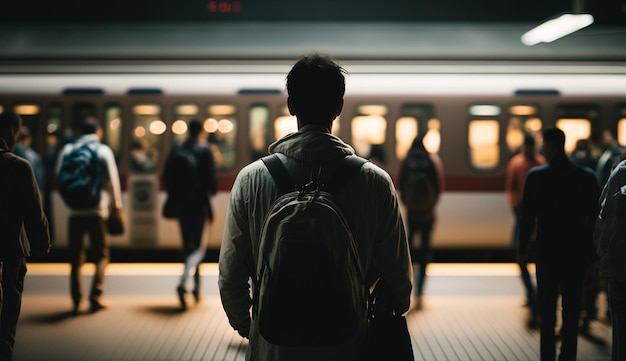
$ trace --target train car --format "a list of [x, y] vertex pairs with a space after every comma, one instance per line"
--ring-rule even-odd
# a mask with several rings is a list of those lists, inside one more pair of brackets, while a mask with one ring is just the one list
[[[513, 218], [504, 198], [504, 183], [507, 160], [520, 148], [524, 133], [531, 133], [540, 140], [541, 129], [557, 126], [566, 132], [568, 151], [572, 151], [576, 141], [607, 129], [611, 130], [622, 144], [626, 144], [626, 72], [615, 73], [613, 69], [571, 72], [559, 65], [504, 71], [496, 65], [487, 70], [451, 65], [447, 69], [387, 64], [367, 65], [346, 63], [347, 87], [343, 112], [333, 123], [333, 133], [352, 145], [358, 154], [378, 164], [395, 178], [400, 163], [416, 134], [425, 134], [427, 148], [441, 157], [445, 171], [445, 189], [437, 211], [438, 216], [432, 245], [436, 251], [491, 253], [509, 251]], [[160, 216], [165, 197], [161, 174], [168, 151], [185, 138], [186, 122], [194, 118], [204, 120], [219, 168], [218, 193], [212, 200], [217, 217], [205, 236], [209, 250], [219, 251], [230, 189], [239, 169], [266, 153], [269, 143], [296, 129], [296, 120], [287, 112], [284, 80], [289, 68], [289, 63], [270, 64], [263, 62], [223, 70], [188, 72], [183, 71], [121, 72], [82, 72], [75, 74], [0, 74], [0, 110], [19, 112], [34, 136], [33, 148], [43, 155], [54, 147], [46, 141], [55, 133], [69, 139], [75, 135], [79, 124], [88, 115], [100, 120], [105, 131], [104, 142], [113, 149], [120, 170], [127, 227], [124, 235], [112, 237], [112, 248], [125, 250], [176, 250], [181, 245], [177, 222]], [[62, 249], [67, 245], [67, 209], [53, 186], [51, 192], [55, 247]]]

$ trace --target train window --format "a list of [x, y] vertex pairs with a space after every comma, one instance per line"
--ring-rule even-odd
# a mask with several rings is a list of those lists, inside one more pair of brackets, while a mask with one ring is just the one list
[[172, 125], [172, 132], [174, 136], [173, 140], [174, 144], [182, 144], [185, 140], [187, 136], [187, 125], [189, 121], [195, 118], [198, 118], [200, 109], [196, 104], [179, 104], [174, 107], [174, 117], [175, 121]]
[[434, 117], [434, 109], [432, 105], [426, 104], [412, 104], [403, 106], [401, 110], [401, 116], [396, 122], [395, 137], [396, 135], [396, 157], [400, 159], [405, 157], [415, 137], [421, 132], [425, 132], [423, 141], [426, 148], [429, 152], [438, 153], [441, 141], [440, 134], [440, 127], [439, 120]]
[[4, 106], [0, 105], [0, 114], [4, 112]]
[[106, 104], [104, 110], [104, 142], [110, 146], [116, 158], [119, 158], [121, 150], [122, 128], [122, 110], [120, 104]]
[[470, 115], [478, 117], [492, 117], [497, 116], [501, 114], [501, 110], [500, 106], [496, 105], [488, 104], [476, 104], [469, 107], [469, 111]]
[[263, 104], [257, 104], [251, 106], [249, 110], [249, 137], [251, 148], [251, 159], [255, 160], [267, 154], [268, 143], [267, 138], [268, 129], [270, 118], [270, 112], [268, 106]]
[[351, 123], [352, 143], [357, 154], [371, 160], [376, 163], [382, 164], [386, 162], [386, 153], [384, 147], [386, 139], [386, 133], [387, 121], [385, 117], [388, 111], [387, 106], [375, 104], [360, 105], [357, 109], [357, 116], [353, 118]]
[[[162, 136], [165, 132], [167, 128], [166, 124], [162, 121], [162, 113], [161, 106], [157, 104], [144, 103], [140, 104], [136, 104], [132, 107], [131, 116], [131, 126], [132, 132], [131, 151], [132, 155], [131, 164], [131, 168], [136, 172], [142, 169], [149, 169], [149, 172], [154, 172], [155, 168], [149, 164], [156, 164], [161, 155], [162, 147]], [[143, 160], [137, 164], [133, 164], [137, 160]]]
[[497, 120], [481, 119], [470, 120], [469, 127], [468, 141], [470, 150], [470, 159], [472, 166], [478, 169], [485, 170], [490, 170], [495, 168], [499, 163], [499, 157], [500, 153], [499, 148], [499, 123]]
[[506, 135], [505, 139], [509, 152], [513, 153], [517, 152], [520, 148], [522, 146], [525, 134], [530, 134], [537, 137], [541, 131], [543, 122], [537, 115], [539, 113], [537, 107], [532, 105], [513, 105], [508, 108], [509, 119], [506, 131]]
[[562, 118], [557, 120], [555, 124], [557, 128], [561, 129], [565, 134], [565, 150], [567, 154], [572, 153], [578, 140], [583, 139], [589, 139], [591, 132], [591, 123], [589, 119], [577, 118]]
[[29, 103], [18, 103], [13, 106], [13, 112], [20, 115], [22, 119], [22, 124], [30, 130], [32, 137], [31, 147], [36, 151], [41, 154], [44, 148], [43, 132], [42, 125], [40, 121], [41, 113], [41, 108], [39, 104]]
[[234, 105], [226, 104], [212, 104], [207, 107], [207, 116], [204, 126], [209, 134], [209, 141], [213, 148], [216, 164], [219, 169], [234, 169], [236, 162], [236, 142], [237, 120], [237, 110]]
[[619, 143], [619, 144], [624, 145], [626, 144], [626, 104], [618, 106], [617, 139]]
[[46, 125], [46, 133], [50, 134], [51, 133], [57, 133], [61, 131], [62, 125], [62, 117], [63, 109], [61, 104], [57, 103], [53, 103], [48, 106]]

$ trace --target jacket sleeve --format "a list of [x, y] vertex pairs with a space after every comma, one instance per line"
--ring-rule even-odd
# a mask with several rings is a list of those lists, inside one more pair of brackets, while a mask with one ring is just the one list
[[518, 251], [520, 255], [527, 255], [530, 239], [535, 229], [538, 203], [537, 202], [536, 195], [537, 189], [535, 183], [538, 182], [537, 175], [531, 171], [527, 176], [524, 187], [522, 199], [522, 209], [520, 223]]
[[22, 183], [23, 187], [24, 201], [24, 213], [23, 224], [30, 246], [31, 252], [36, 255], [44, 255], [49, 252], [51, 244], [50, 245], [49, 226], [48, 221], [43, 211], [40, 193], [32, 167], [28, 163], [24, 163], [23, 176], [24, 182]]
[[252, 304], [249, 282], [251, 272], [250, 265], [252, 261], [252, 243], [250, 237], [246, 207], [247, 197], [247, 177], [239, 174], [233, 186], [228, 207], [223, 239], [220, 251], [219, 262], [219, 272], [218, 283], [222, 304], [231, 325], [242, 337], [248, 337], [251, 323], [250, 308]]
[[111, 204], [117, 209], [122, 209], [123, 205], [122, 202], [121, 187], [119, 174], [116, 161], [114, 155], [112, 151], [108, 146], [104, 145], [99, 145], [99, 153], [102, 158], [106, 168], [108, 176], [108, 180], [110, 185], [111, 191]]
[[388, 283], [397, 301], [398, 312], [402, 314], [408, 311], [410, 303], [411, 281], [412, 268], [405, 228], [394, 187], [390, 179], [373, 186], [381, 188], [375, 189], [373, 194], [382, 194], [377, 214], [379, 226], [374, 242], [373, 259], [374, 266]]

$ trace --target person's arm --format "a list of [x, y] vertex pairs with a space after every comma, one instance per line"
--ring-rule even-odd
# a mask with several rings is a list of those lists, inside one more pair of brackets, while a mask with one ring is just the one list
[[110, 185], [111, 197], [111, 203], [112, 207], [116, 210], [122, 210], [123, 208], [121, 186], [118, 170], [114, 155], [111, 149], [107, 145], [100, 144], [98, 150], [100, 156], [104, 163], [108, 176], [108, 180]]
[[536, 183], [538, 182], [536, 175], [531, 171], [527, 176], [523, 191], [520, 223], [518, 252], [521, 257], [526, 258], [528, 255], [528, 247], [531, 237], [535, 230], [537, 212], [536, 208], [537, 206], [535, 196], [537, 189]]
[[31, 252], [35, 255], [44, 255], [50, 252], [51, 247], [48, 221], [44, 213], [42, 206], [41, 197], [35, 176], [31, 165], [27, 163], [23, 163], [22, 176], [19, 178], [25, 180], [21, 184], [24, 197], [24, 212], [23, 225], [30, 244]]
[[252, 303], [249, 282], [250, 277], [254, 272], [252, 262], [252, 243], [250, 238], [246, 202], [248, 198], [246, 194], [247, 177], [240, 174], [237, 178], [232, 189], [227, 213], [219, 259], [219, 272], [218, 283], [222, 304], [231, 325], [242, 337], [248, 337], [251, 323], [250, 310]]

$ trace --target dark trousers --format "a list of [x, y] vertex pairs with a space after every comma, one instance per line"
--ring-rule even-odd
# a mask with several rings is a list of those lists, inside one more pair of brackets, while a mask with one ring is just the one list
[[560, 290], [562, 302], [562, 325], [561, 332], [562, 340], [558, 361], [572, 361], [576, 359], [577, 349], [577, 341], [579, 328], [578, 324], [580, 313], [585, 264], [571, 265], [564, 265], [557, 261], [549, 261], [538, 259], [537, 266], [538, 297], [541, 322], [540, 335], [540, 349], [541, 361], [556, 361], [556, 336], [555, 332], [557, 303]]
[[528, 270], [528, 263], [519, 256], [519, 252], [522, 251], [526, 252], [528, 250], [519, 250], [519, 232], [521, 216], [521, 209], [517, 208], [514, 212], [515, 219], [514, 222], [514, 226], [512, 234], [512, 244], [516, 260], [520, 269], [521, 278], [526, 292], [527, 302], [533, 315], [538, 315], [538, 302], [535, 287], [532, 282], [530, 274]]
[[[421, 296], [423, 292], [423, 287], [425, 282], [427, 265], [432, 261], [432, 254], [430, 241], [434, 224], [434, 220], [430, 220], [426, 221], [410, 221], [408, 228], [408, 240], [410, 247], [412, 260], [419, 262], [419, 271], [414, 269], [413, 280], [413, 293], [418, 296]], [[419, 254], [413, 240], [413, 235], [419, 231], [421, 243], [420, 241]]]
[[24, 257], [13, 260], [0, 261], [0, 276], [1, 280], [0, 299], [0, 307], [1, 311], [0, 322], [0, 360], [7, 361], [11, 361], [13, 356], [13, 350], [18, 320], [21, 308], [22, 295], [24, 284], [24, 279], [26, 272], [26, 262]]
[[194, 275], [194, 288], [195, 292], [199, 292], [200, 282], [200, 264], [204, 258], [204, 251], [202, 248], [202, 235], [206, 219], [204, 209], [199, 209], [195, 211], [187, 211], [178, 219], [180, 227], [183, 244], [183, 256], [185, 260], [185, 267], [181, 279], [181, 284], [183, 287], [192, 269], [195, 270]]
[[612, 361], [626, 361], [626, 283], [618, 281], [614, 279], [609, 279], [608, 292], [609, 290], [609, 303], [612, 325]]
[[69, 218], [69, 248], [71, 267], [71, 278], [70, 276], [71, 295], [75, 306], [80, 302], [82, 295], [82, 281], [80, 271], [82, 265], [85, 261], [85, 252], [83, 238], [86, 233], [90, 239], [91, 256], [96, 267], [90, 294], [90, 300], [97, 301], [104, 289], [104, 281], [105, 269], [109, 262], [109, 238], [106, 232], [104, 220], [99, 216], [95, 215], [91, 216], [74, 216]]

